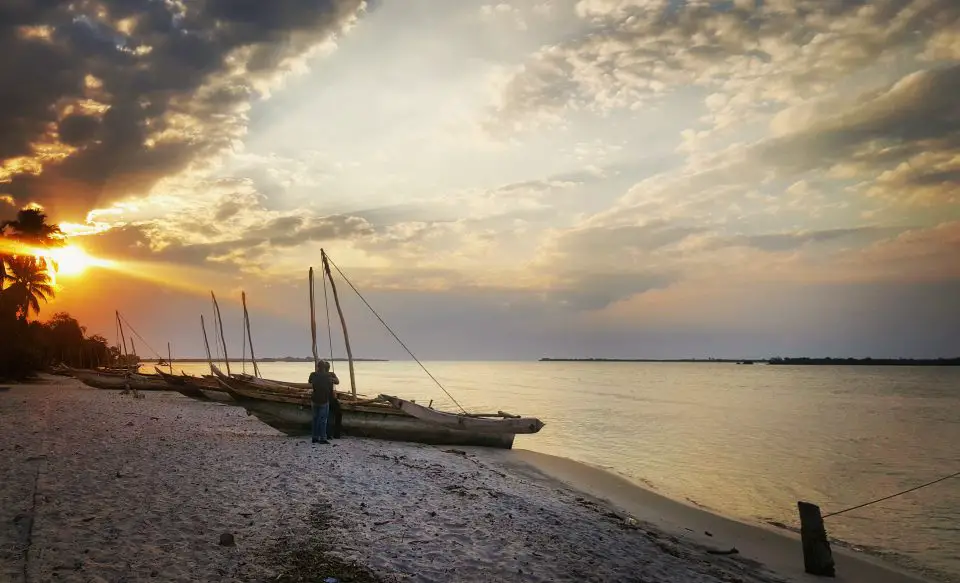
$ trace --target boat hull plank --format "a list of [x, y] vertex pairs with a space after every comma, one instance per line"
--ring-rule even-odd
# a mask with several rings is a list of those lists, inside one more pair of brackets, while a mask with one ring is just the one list
[[97, 372], [74, 369], [71, 374], [86, 385], [99, 389], [120, 390], [128, 388], [140, 391], [166, 391], [173, 390], [175, 388], [161, 379], [148, 378], [141, 375], [133, 375], [129, 377], [101, 374]]
[[487, 418], [475, 416], [461, 415], [435, 410], [394, 396], [380, 395], [380, 397], [409, 415], [425, 422], [453, 429], [458, 429], [480, 433], [495, 433], [530, 434], [539, 432], [545, 424], [537, 418], [524, 418], [516, 416]]

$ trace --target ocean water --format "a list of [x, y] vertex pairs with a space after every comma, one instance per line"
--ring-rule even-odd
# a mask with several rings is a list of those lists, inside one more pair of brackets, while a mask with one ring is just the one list
[[[539, 434], [517, 437], [514, 447], [567, 457], [608, 469], [667, 496], [747, 521], [797, 525], [796, 500], [815, 502], [827, 514], [960, 471], [960, 367], [850, 367], [661, 363], [473, 362], [436, 362], [424, 364], [467, 410], [504, 411], [540, 417], [547, 425]], [[857, 547], [945, 581], [960, 580], [960, 476], [872, 506], [826, 519], [829, 535]], [[356, 363], [358, 394], [395, 394], [452, 411], [454, 404], [414, 362]], [[263, 377], [304, 382], [312, 366], [308, 363], [263, 363]], [[334, 363], [344, 387], [349, 386], [346, 363]], [[206, 365], [185, 365], [186, 372], [203, 372]]]

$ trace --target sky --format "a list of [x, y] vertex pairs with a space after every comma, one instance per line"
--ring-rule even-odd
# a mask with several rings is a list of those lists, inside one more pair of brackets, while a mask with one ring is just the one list
[[[530, 359], [544, 356], [642, 358], [813, 356], [935, 357], [960, 355], [960, 3], [955, 0], [538, 0], [492, 3], [467, 0], [276, 0], [269, 2], [214, 0], [19, 0], [0, 6], [0, 214], [2, 219], [25, 205], [39, 205], [89, 254], [113, 263], [57, 280], [61, 292], [41, 315], [67, 309], [92, 331], [114, 338], [114, 310], [119, 310], [152, 348], [185, 356], [203, 355], [200, 314], [211, 320], [210, 290], [221, 302], [231, 355], [241, 352], [240, 291], [247, 292], [257, 355], [310, 354], [307, 269], [319, 268], [321, 247], [415, 354], [423, 359]], [[400, 359], [405, 353], [335, 271], [356, 356]], [[328, 351], [323, 291], [317, 279], [321, 354]], [[333, 320], [335, 352], [342, 354], [337, 320]]]

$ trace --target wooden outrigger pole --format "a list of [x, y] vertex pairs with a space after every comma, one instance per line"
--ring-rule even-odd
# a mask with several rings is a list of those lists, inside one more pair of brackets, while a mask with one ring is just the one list
[[227, 352], [227, 347], [225, 339], [219, 307], [217, 301], [213, 292], [211, 290], [211, 296], [213, 301], [215, 314], [219, 328], [224, 354], [224, 360], [228, 376], [232, 375], [230, 368], [229, 359]]
[[250, 353], [255, 375], [259, 378], [261, 377], [255, 357], [250, 326], [250, 322], [245, 299], [245, 292], [242, 291], [241, 294], [245, 327], [249, 345], [250, 347]]
[[328, 259], [325, 251], [321, 248], [321, 255], [324, 272], [330, 283], [332, 292], [339, 317], [344, 337], [345, 347], [347, 353], [352, 396], [356, 397], [357, 394], [356, 389], [354, 363], [348, 332], [342, 309], [339, 300], [336, 286], [331, 273]]

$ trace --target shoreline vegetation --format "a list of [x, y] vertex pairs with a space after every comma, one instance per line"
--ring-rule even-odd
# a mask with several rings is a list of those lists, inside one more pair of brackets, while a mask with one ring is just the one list
[[701, 359], [694, 358], [688, 359], [643, 359], [591, 358], [555, 358], [543, 357], [538, 362], [578, 362], [643, 363], [720, 363], [743, 364], [794, 365], [874, 366], [960, 366], [960, 357], [950, 358], [923, 359], [907, 358], [842, 358], [776, 357], [768, 359], [717, 359], [713, 358]]
[[[14, 386], [0, 397], [0, 449], [9, 452], [10, 473], [0, 485], [0, 519], [17, 527], [0, 531], [0, 579], [13, 581], [154, 579], [194, 582], [218, 580], [300, 582], [334, 579], [364, 583], [411, 581], [608, 581], [781, 583], [805, 580], [800, 541], [796, 533], [733, 520], [662, 496], [604, 470], [563, 458], [521, 450], [458, 449], [348, 437], [323, 448], [281, 435], [237, 409], [189, 400], [176, 393], [154, 392], [137, 399], [117, 392], [89, 388], [70, 378], [43, 376], [38, 383]], [[924, 577], [839, 545], [833, 547], [839, 579], [851, 583], [920, 583]]]

